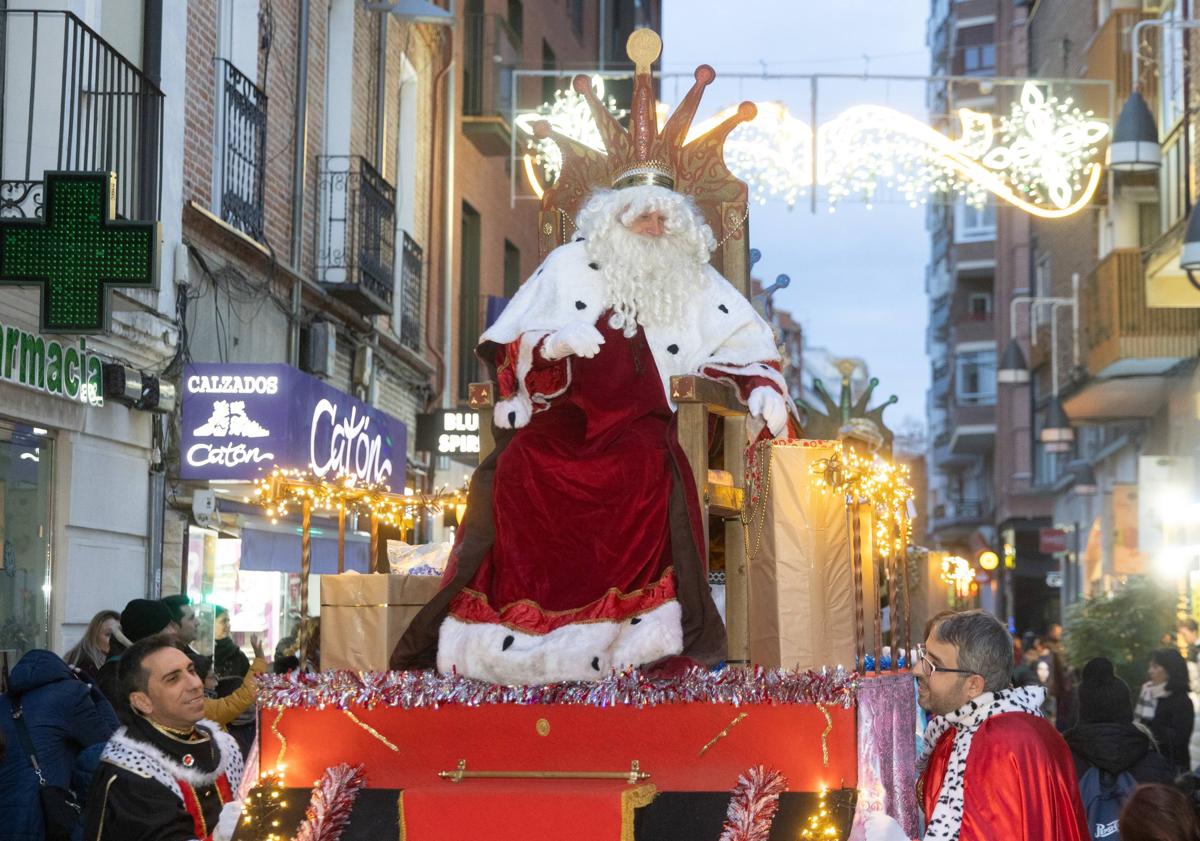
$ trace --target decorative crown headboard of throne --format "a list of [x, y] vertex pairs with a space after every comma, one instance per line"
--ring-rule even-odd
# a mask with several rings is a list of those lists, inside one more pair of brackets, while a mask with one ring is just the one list
[[543, 259], [552, 249], [572, 238], [576, 214], [594, 189], [611, 187], [622, 174], [645, 163], [674, 173], [674, 190], [692, 197], [708, 222], [719, 244], [710, 262], [745, 295], [749, 295], [748, 187], [724, 165], [723, 143], [733, 129], [756, 116], [754, 103], [743, 102], [731, 116], [698, 138], [686, 140], [705, 88], [717, 77], [712, 67], [703, 64], [695, 70], [695, 83], [659, 132], [650, 66], [661, 55], [662, 41], [652, 30], [638, 29], [627, 40], [627, 54], [636, 66], [628, 130], [621, 126], [594, 93], [587, 75], [576, 75], [572, 87], [587, 99], [607, 152], [597, 151], [555, 131], [544, 121], [536, 125], [537, 136], [553, 138], [561, 151], [564, 165], [556, 182], [544, 192], [539, 219], [539, 259]]

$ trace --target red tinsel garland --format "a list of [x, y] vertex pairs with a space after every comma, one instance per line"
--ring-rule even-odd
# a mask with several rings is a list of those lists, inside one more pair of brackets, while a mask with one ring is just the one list
[[314, 786], [309, 806], [293, 841], [337, 841], [348, 824], [353, 805], [359, 792], [365, 785], [366, 781], [362, 766], [351, 766], [344, 763], [327, 769], [319, 782]]
[[777, 770], [758, 766], [752, 767], [739, 777], [738, 784], [733, 791], [720, 841], [767, 841], [775, 814], [778, 808], [780, 795], [786, 788], [786, 778]]
[[818, 704], [852, 706], [857, 695], [859, 676], [840, 669], [825, 672], [759, 668], [754, 670], [734, 669], [713, 672], [697, 667], [675, 678], [651, 678], [634, 669], [614, 674], [595, 682], [567, 682], [526, 686], [509, 686], [429, 671], [387, 672], [337, 671], [264, 676], [259, 679], [259, 705], [269, 708], [345, 709], [351, 707], [436, 708], [450, 703], [477, 707], [485, 704], [622, 706], [649, 707], [672, 703], [773, 704]]

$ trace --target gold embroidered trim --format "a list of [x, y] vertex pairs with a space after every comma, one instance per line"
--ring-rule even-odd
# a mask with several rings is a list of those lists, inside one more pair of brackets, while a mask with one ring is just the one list
[[377, 730], [357, 717], [352, 711], [345, 709], [343, 711], [346, 716], [357, 725], [383, 744], [393, 752], [399, 752], [399, 748], [395, 744], [390, 741]]
[[621, 793], [621, 841], [635, 841], [634, 830], [634, 814], [636, 809], [645, 807], [651, 804], [656, 796], [657, 792], [655, 784], [646, 784], [625, 789]]

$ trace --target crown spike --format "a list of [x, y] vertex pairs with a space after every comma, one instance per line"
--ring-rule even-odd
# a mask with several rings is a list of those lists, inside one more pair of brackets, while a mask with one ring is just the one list
[[701, 65], [696, 70], [694, 76], [695, 82], [665, 125], [660, 136], [660, 148], [668, 150], [682, 146], [704, 93], [705, 88], [715, 80], [716, 74], [710, 65]]
[[738, 106], [736, 111], [719, 124], [704, 134], [692, 140], [685, 148], [696, 147], [715, 144], [720, 146], [734, 129], [743, 123], [753, 120], [757, 115], [757, 108], [753, 102], [745, 101]]
[[595, 94], [590, 78], [584, 74], [574, 76], [572, 85], [574, 90], [586, 99], [608, 154], [612, 160], [626, 160], [630, 154], [630, 147], [628, 134]]

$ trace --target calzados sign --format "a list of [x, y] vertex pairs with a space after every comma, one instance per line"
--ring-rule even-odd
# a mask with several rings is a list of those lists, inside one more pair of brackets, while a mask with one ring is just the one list
[[353, 476], [362, 482], [386, 485], [397, 492], [403, 489], [407, 431], [404, 423], [310, 376], [284, 365], [210, 365], [189, 365], [184, 374], [182, 478], [240, 480], [256, 479], [276, 466], [311, 470], [322, 478]]

